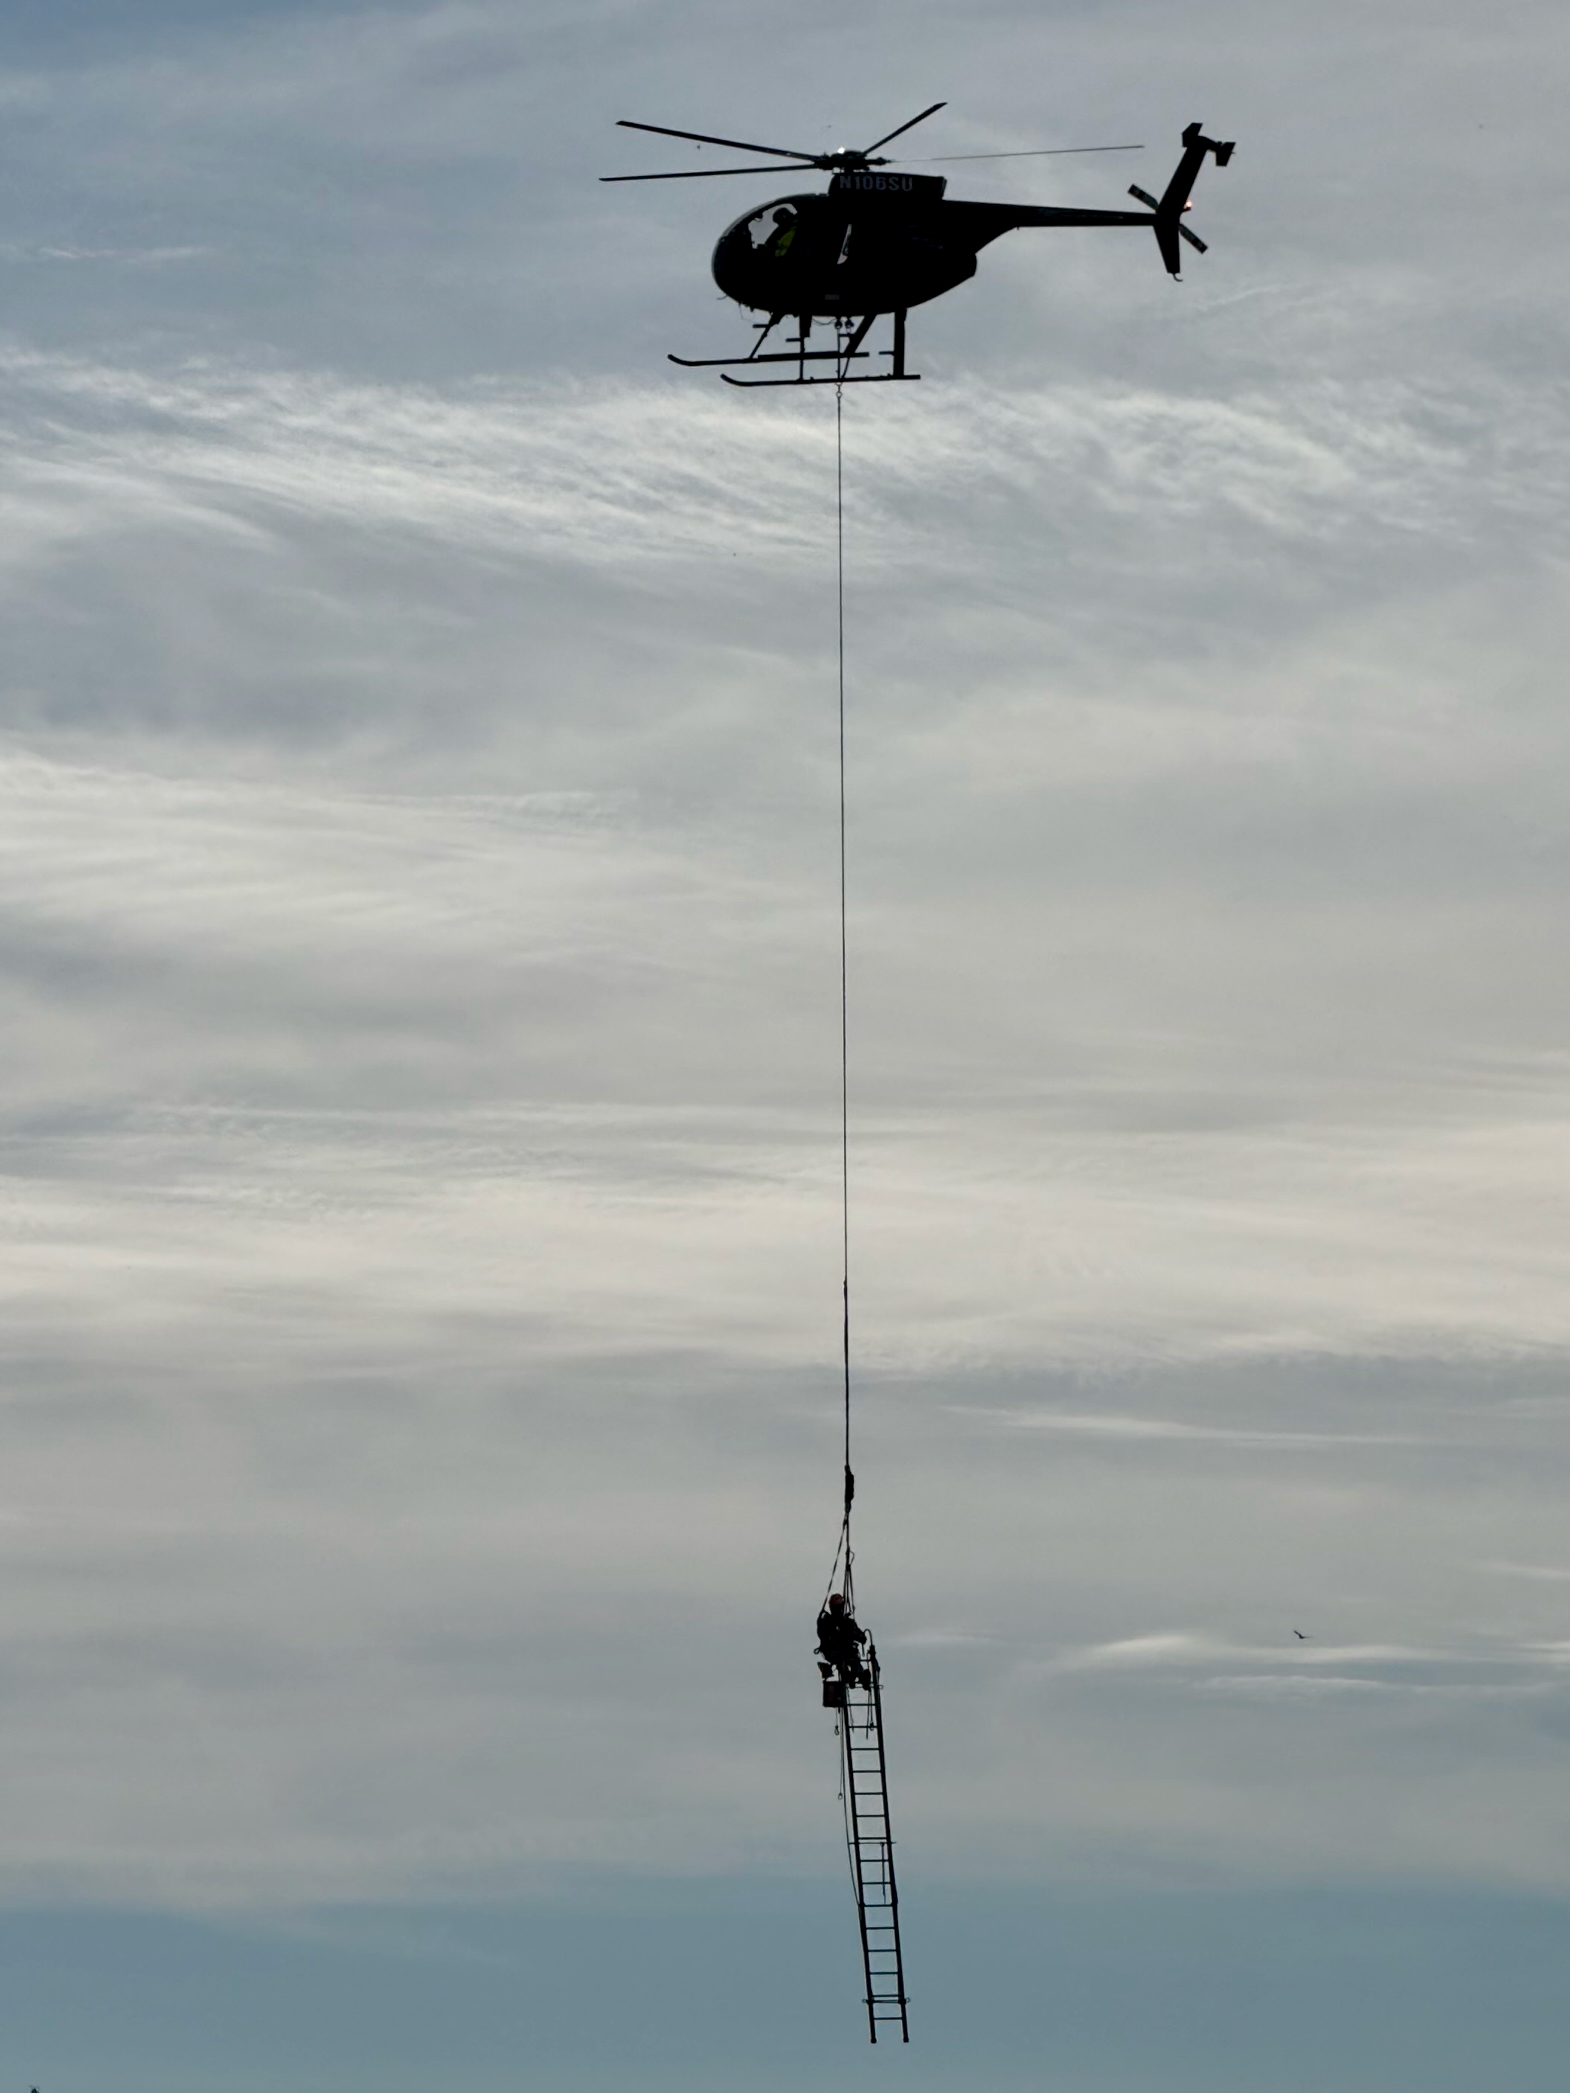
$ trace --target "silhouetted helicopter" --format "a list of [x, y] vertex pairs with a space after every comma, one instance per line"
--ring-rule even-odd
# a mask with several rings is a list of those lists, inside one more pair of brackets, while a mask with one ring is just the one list
[[[883, 170], [896, 165], [877, 151], [947, 105], [940, 101], [864, 149], [814, 154], [623, 120], [620, 127], [766, 154], [797, 168], [830, 172], [828, 191], [781, 196], [738, 219], [722, 234], [712, 256], [712, 274], [722, 293], [767, 317], [746, 357], [669, 360], [688, 367], [790, 363], [798, 366], [794, 377], [775, 379], [733, 378], [722, 368], [725, 383], [752, 385], [884, 381], [917, 378], [905, 368], [907, 310], [953, 289], [976, 273], [978, 251], [1007, 230], [1031, 226], [1150, 226], [1170, 275], [1179, 277], [1182, 240], [1204, 253], [1206, 245], [1181, 221], [1207, 153], [1224, 167], [1235, 147], [1206, 137], [1197, 121], [1185, 128], [1180, 163], [1159, 200], [1135, 185], [1128, 193], [1149, 208], [1141, 213], [946, 200], [943, 177]], [[887, 373], [849, 375], [848, 364], [869, 355], [863, 346], [876, 317], [893, 315], [892, 370]], [[600, 178], [610, 182], [693, 178], [779, 172], [777, 167], [725, 167]], [[800, 322], [794, 350], [761, 354], [772, 331], [788, 317]], [[835, 349], [809, 350], [812, 322], [822, 317], [836, 326]], [[809, 378], [804, 366], [825, 360], [837, 365], [834, 377]], [[950, 160], [1047, 156], [1034, 153], [938, 156]], [[1056, 152], [1138, 150], [1137, 146], [1056, 149]]]

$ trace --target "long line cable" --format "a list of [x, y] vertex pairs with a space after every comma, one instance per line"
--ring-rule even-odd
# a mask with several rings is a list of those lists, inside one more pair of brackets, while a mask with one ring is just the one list
[[841, 1164], [844, 1409], [844, 1463], [847, 1479], [847, 1514], [849, 1509], [850, 1471], [849, 1155], [848, 1094], [848, 953], [847, 864], [844, 538], [843, 457], [843, 386], [835, 386], [836, 419], [837, 695], [838, 731], [840, 975], [841, 1002]]
[[[836, 491], [837, 722], [840, 969], [840, 1027], [843, 1439], [844, 1498], [836, 1572], [843, 1557], [846, 1599], [853, 1598], [853, 1554], [850, 1541], [850, 1516], [855, 1484], [851, 1463], [850, 1247], [849, 1148], [848, 963], [845, 620], [845, 563], [843, 434], [843, 382], [835, 385]], [[850, 1716], [848, 1703], [840, 1712], [842, 1766], [839, 1792], [844, 1814], [846, 1846], [853, 1890], [860, 1906], [862, 1891], [850, 1811], [848, 1727]]]
[[841, 1200], [842, 1270], [843, 1463], [844, 1491], [840, 1551], [844, 1555], [845, 1590], [849, 1598], [851, 1577], [850, 1516], [854, 1490], [851, 1460], [850, 1243], [849, 1152], [849, 1058], [846, 743], [844, 461], [843, 456], [843, 384], [835, 384], [836, 497], [837, 716], [840, 976]]

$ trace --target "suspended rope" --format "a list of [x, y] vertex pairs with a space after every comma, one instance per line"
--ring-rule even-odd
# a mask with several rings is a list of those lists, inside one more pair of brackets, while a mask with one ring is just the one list
[[840, 363], [835, 392], [838, 811], [839, 833], [840, 1021], [843, 1442], [843, 1503], [839, 1540], [818, 1626], [824, 1705], [836, 1709], [840, 1757], [840, 1789], [848, 1860], [858, 1915], [869, 2039], [876, 2044], [880, 2027], [909, 2040], [882, 1721], [881, 1674], [875, 1646], [855, 1621], [851, 1516], [855, 1486], [851, 1457], [849, 1058], [843, 402], [846, 344], [842, 329]]
[[850, 1245], [849, 1166], [848, 953], [845, 620], [843, 425], [843, 382], [835, 387], [838, 815], [839, 873], [842, 1289], [843, 1446], [843, 1505], [840, 1547], [844, 1557], [846, 1603], [852, 1601], [850, 1519], [855, 1487], [851, 1461]]
[[851, 1462], [850, 1261], [847, 844], [843, 394], [843, 364], [835, 390], [838, 830], [840, 977], [840, 1103], [842, 1290], [843, 1492], [841, 1528], [827, 1590], [842, 1590], [848, 1607], [853, 1608], [853, 1554], [850, 1538], [850, 1521], [855, 1485]]

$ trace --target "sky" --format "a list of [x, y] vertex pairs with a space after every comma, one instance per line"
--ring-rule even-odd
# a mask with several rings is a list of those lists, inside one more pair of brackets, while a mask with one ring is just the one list
[[[923, 1], [312, 5], [13, 0], [0, 33], [0, 1389], [0, 2090], [783, 2093], [822, 2076], [921, 2093], [1544, 2093], [1563, 2084], [1570, 1909], [1570, 993], [1562, 958], [1570, 794], [1564, 109], [1570, 21], [1549, 6]], [[950, 167], [952, 195], [1119, 208], [1130, 178], [1159, 190], [1195, 117], [1238, 152], [1201, 175], [1180, 286], [1143, 232], [1018, 231], [909, 328], [918, 385], [845, 394], [850, 1083], [858, 1600], [881, 1651], [913, 2012], [909, 2050], [867, 2049], [829, 1724], [811, 1652], [839, 1511], [839, 987], [832, 393], [740, 395], [666, 361], [748, 341], [707, 274], [717, 233], [801, 178], [599, 187], [598, 176], [698, 164], [690, 147], [615, 130], [621, 116], [816, 150], [873, 139], [941, 96], [911, 155], [1144, 141], [1142, 153]]]

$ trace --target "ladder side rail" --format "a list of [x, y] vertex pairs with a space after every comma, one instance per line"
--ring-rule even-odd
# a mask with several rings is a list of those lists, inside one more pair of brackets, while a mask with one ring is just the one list
[[[862, 1837], [852, 1739], [852, 1710], [848, 1691], [841, 1724], [843, 1771], [849, 1816], [851, 1843], [851, 1870], [856, 1899], [859, 1932], [863, 1958], [870, 2043], [877, 2044], [878, 2017], [875, 2005], [871, 1947], [869, 1942], [865, 1888], [862, 1871]], [[870, 1717], [873, 1705], [869, 1699], [867, 1706]]]
[[[894, 1957], [899, 2015], [903, 2041], [908, 2043], [908, 2002], [905, 1989], [898, 1915], [898, 1897], [892, 1835], [885, 1840], [888, 1900], [888, 1908], [893, 1928], [892, 1953]], [[875, 1646], [869, 1645], [868, 1664], [871, 1680], [871, 1705], [876, 1737], [877, 1761], [885, 1828], [889, 1826], [887, 1774], [882, 1721], [880, 1671]], [[865, 1919], [863, 1914], [863, 1936], [865, 1940]]]

